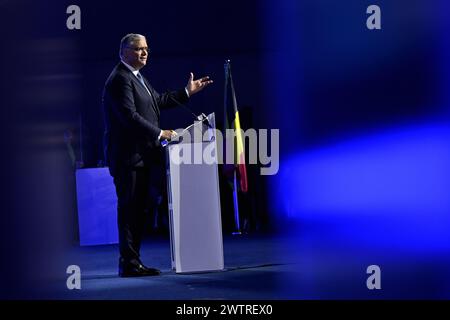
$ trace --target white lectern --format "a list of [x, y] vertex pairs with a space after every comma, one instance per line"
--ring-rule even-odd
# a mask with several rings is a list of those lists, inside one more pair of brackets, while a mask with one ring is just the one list
[[217, 161], [218, 157], [214, 113], [207, 116], [203, 116], [191, 126], [178, 133], [178, 137], [173, 140], [166, 145], [167, 181], [168, 195], [172, 268], [178, 273], [188, 273], [224, 270], [224, 264], [219, 185]]

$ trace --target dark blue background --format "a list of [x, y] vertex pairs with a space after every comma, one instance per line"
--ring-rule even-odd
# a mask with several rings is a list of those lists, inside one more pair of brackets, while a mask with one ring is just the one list
[[[330, 0], [226, 1], [77, 1], [82, 13], [82, 30], [67, 30], [66, 23], [68, 1], [7, 1], [1, 1], [1, 136], [2, 158], [1, 273], [10, 276], [1, 278], [1, 296], [7, 298], [33, 296], [46, 281], [46, 277], [65, 269], [64, 251], [76, 244], [76, 209], [74, 205], [73, 169], [63, 137], [67, 130], [72, 131], [77, 160], [83, 160], [85, 166], [96, 166], [103, 158], [101, 141], [103, 129], [100, 99], [104, 81], [118, 60], [119, 40], [125, 33], [134, 32], [146, 35], [152, 53], [144, 73], [159, 92], [184, 86], [191, 71], [197, 76], [209, 75], [216, 83], [192, 99], [189, 106], [196, 112], [215, 112], [221, 123], [223, 98], [223, 61], [231, 58], [243, 127], [280, 129], [280, 173], [270, 177], [253, 175], [250, 181], [251, 197], [260, 223], [276, 233], [293, 235], [289, 243], [310, 244], [309, 249], [324, 247], [337, 252], [337, 261], [343, 252], [364, 262], [374, 247], [379, 261], [402, 268], [430, 255], [436, 263], [412, 275], [420, 278], [416, 289], [425, 291], [424, 297], [449, 298], [449, 275], [444, 273], [440, 279], [433, 271], [449, 265], [447, 258], [450, 248], [449, 157], [450, 62], [448, 5], [446, 1], [334, 1]], [[193, 119], [182, 109], [162, 113], [162, 126], [169, 128], [185, 127]], [[382, 8], [382, 30], [370, 31], [366, 28], [366, 8], [373, 3]], [[310, 292], [292, 291], [292, 297], [319, 297]], [[394, 298], [409, 297], [402, 290], [384, 296]], [[324, 267], [326, 262], [317, 258], [315, 265]]]

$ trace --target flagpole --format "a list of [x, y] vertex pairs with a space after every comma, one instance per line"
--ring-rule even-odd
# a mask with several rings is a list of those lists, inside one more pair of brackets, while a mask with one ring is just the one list
[[[240, 227], [239, 207], [238, 204], [238, 194], [237, 179], [236, 166], [234, 166], [233, 171], [233, 201], [234, 207], [235, 231], [231, 233], [234, 235], [238, 235], [242, 234]], [[226, 111], [227, 105], [228, 81], [232, 87], [231, 78], [231, 60], [227, 59], [224, 64], [225, 74], [225, 80], [224, 103], [224, 108]], [[233, 86], [232, 89], [233, 91]]]
[[234, 209], [234, 213], [235, 221], [236, 231], [231, 234], [235, 235], [239, 235], [242, 234], [240, 227], [240, 222], [239, 211], [238, 202], [237, 183], [237, 177], [236, 169], [234, 169], [234, 180], [233, 197]]

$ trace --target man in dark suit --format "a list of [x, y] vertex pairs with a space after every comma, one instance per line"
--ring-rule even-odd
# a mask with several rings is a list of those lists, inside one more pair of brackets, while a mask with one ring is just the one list
[[144, 213], [147, 199], [150, 195], [152, 188], [159, 188], [158, 174], [153, 174], [162, 170], [161, 152], [160, 141], [172, 139], [177, 134], [172, 130], [162, 130], [159, 125], [160, 109], [171, 107], [187, 102], [188, 98], [213, 82], [206, 76], [195, 81], [192, 72], [186, 87], [180, 90], [162, 94], [157, 93], [147, 80], [138, 71], [146, 65], [149, 52], [145, 36], [137, 34], [129, 34], [122, 38], [120, 46], [120, 55], [121, 61], [113, 70], [106, 82], [103, 95], [103, 103], [105, 118], [105, 153], [110, 172], [114, 180], [118, 201], [118, 222], [120, 255], [119, 266], [119, 277], [159, 275], [160, 271], [156, 269], [147, 267], [140, 261], [140, 247], [143, 229]]

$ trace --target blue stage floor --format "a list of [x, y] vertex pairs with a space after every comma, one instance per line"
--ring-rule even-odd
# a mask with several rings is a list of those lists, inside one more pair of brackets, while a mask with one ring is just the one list
[[[170, 261], [169, 240], [165, 237], [151, 237], [144, 242], [141, 251], [142, 260], [145, 264], [162, 270], [162, 275], [157, 277], [127, 278], [118, 278], [117, 273], [118, 250], [116, 245], [88, 247], [74, 247], [64, 258], [65, 262], [80, 265], [82, 275], [81, 290], [67, 290], [64, 275], [59, 279], [47, 282], [46, 291], [40, 293], [39, 298], [48, 299], [108, 299], [209, 300], [324, 299], [450, 299], [450, 257], [447, 250], [430, 251], [406, 250], [393, 246], [376, 245], [376, 239], [371, 242], [358, 240], [354, 237], [346, 238], [333, 227], [305, 225], [305, 230], [297, 236], [281, 237], [255, 235], [229, 236], [224, 238], [225, 271], [185, 275], [176, 274], [171, 270]], [[381, 271], [381, 290], [369, 290], [366, 286], [367, 275], [366, 268], [372, 264], [380, 265]]]
[[85, 247], [74, 247], [64, 260], [80, 266], [82, 276], [81, 290], [67, 290], [64, 279], [55, 280], [53, 285], [48, 286], [48, 292], [40, 298], [85, 299], [189, 299], [281, 299], [278, 290], [279, 278], [288, 266], [289, 261], [276, 256], [280, 241], [269, 237], [244, 235], [224, 238], [225, 271], [191, 274], [177, 274], [171, 270], [169, 243], [168, 237], [148, 238], [143, 244], [141, 250], [141, 259], [148, 266], [159, 268], [162, 272], [161, 276], [155, 277], [121, 278], [117, 277], [118, 251], [117, 245]]

